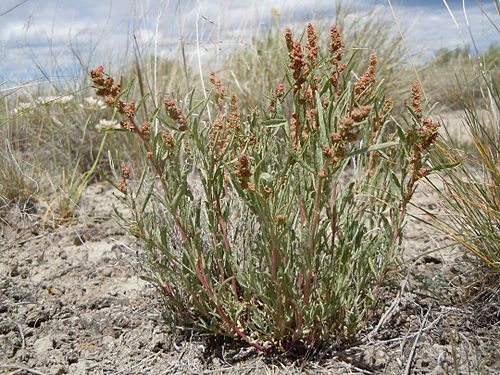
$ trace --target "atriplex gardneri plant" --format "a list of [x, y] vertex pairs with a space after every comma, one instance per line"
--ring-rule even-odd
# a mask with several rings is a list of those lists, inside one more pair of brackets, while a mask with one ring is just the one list
[[[422, 117], [418, 85], [412, 93], [413, 124], [406, 130], [396, 127], [396, 133], [387, 134], [392, 101], [382, 99], [381, 88], [374, 82], [377, 60], [373, 54], [365, 74], [352, 83], [349, 63], [343, 64], [344, 45], [336, 28], [332, 26], [329, 51], [320, 51], [312, 24], [307, 26], [307, 45], [293, 40], [291, 30], [287, 29], [285, 37], [290, 60], [287, 72], [288, 85], [281, 84], [273, 91], [267, 113], [252, 112], [246, 118], [241, 115], [236, 95], [230, 94], [213, 73], [210, 78], [213, 88], [205, 101], [197, 102], [190, 96], [181, 110], [173, 100], [164, 100], [168, 118], [162, 118], [158, 109], [151, 114], [141, 112], [144, 100], [124, 102], [127, 92], [99, 67], [90, 73], [98, 94], [123, 117], [122, 129], [134, 133], [150, 167], [140, 172], [138, 184], [130, 184], [132, 170], [122, 164], [120, 180], [116, 185], [132, 212], [131, 220], [121, 217], [124, 227], [147, 244], [149, 279], [162, 294], [168, 317], [174, 321], [189, 322], [205, 331], [240, 338], [262, 351], [289, 350], [299, 344], [309, 346], [336, 335], [350, 338], [369, 320], [375, 309], [384, 278], [393, 267], [400, 249], [406, 209], [419, 179], [429, 172], [425, 167], [427, 152], [436, 137], [436, 125]], [[290, 101], [294, 113], [282, 113], [284, 100]], [[160, 121], [161, 129], [156, 133], [150, 125]]]

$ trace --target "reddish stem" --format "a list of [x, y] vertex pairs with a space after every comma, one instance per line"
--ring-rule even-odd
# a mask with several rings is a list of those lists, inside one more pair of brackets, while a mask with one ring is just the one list
[[332, 191], [332, 219], [331, 223], [332, 237], [332, 251], [334, 251], [336, 237], [337, 227], [337, 218], [336, 201], [335, 203], [337, 196], [337, 184], [334, 184]]
[[[229, 255], [232, 253], [230, 244], [227, 231], [228, 223], [223, 221], [222, 214], [222, 210], [221, 210], [219, 197], [217, 196], [216, 202], [218, 213], [217, 212], [218, 218], [218, 223], [221, 230], [223, 234], [224, 243], [226, 251]], [[238, 296], [236, 279], [232, 276], [234, 275], [231, 267], [229, 264], [228, 269], [228, 273], [229, 277], [232, 277], [231, 283], [232, 287], [232, 292], [235, 299], [237, 301], [239, 300], [239, 296]]]
[[[163, 172], [153, 152], [153, 154], [150, 160], [151, 160], [155, 172], [160, 179], [161, 183], [167, 199], [171, 200], [171, 195], [167, 186], [163, 178]], [[133, 132], [138, 135], [141, 139], [145, 147], [147, 152], [152, 152], [152, 148], [148, 137], [145, 136], [137, 127], [133, 119], [130, 119], [134, 125]], [[187, 233], [180, 220], [179, 215], [176, 210], [173, 214], [174, 220], [181, 234], [183, 241], [186, 241], [188, 237], [186, 233]]]
[[207, 292], [212, 298], [212, 301], [218, 313], [227, 325], [241, 338], [260, 351], [264, 352], [267, 350], [262, 346], [249, 340], [247, 335], [238, 328], [231, 319], [227, 316], [222, 308], [215, 300], [216, 296], [208, 284], [206, 278], [203, 266], [202, 261], [201, 255], [199, 255], [197, 264], [196, 265], [196, 270], [198, 278]]

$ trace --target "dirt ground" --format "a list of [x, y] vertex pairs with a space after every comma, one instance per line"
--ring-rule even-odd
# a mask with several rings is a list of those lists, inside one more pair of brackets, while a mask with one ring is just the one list
[[[453, 246], [439, 252], [432, 252], [416, 260], [412, 258], [444, 245], [446, 240], [414, 218], [409, 221], [404, 258], [408, 261], [397, 278], [402, 287], [390, 293], [381, 312], [359, 336], [359, 341], [350, 346], [323, 347], [311, 354], [307, 360], [284, 356], [266, 358], [248, 349], [221, 342], [217, 344], [179, 327], [168, 327], [162, 322], [159, 304], [153, 288], [139, 278], [141, 272], [138, 258], [143, 250], [137, 241], [123, 232], [110, 218], [114, 201], [112, 187], [105, 184], [94, 184], [85, 191], [80, 204], [77, 218], [50, 227], [44, 219], [44, 209], [36, 206], [30, 211], [11, 210], [0, 219], [0, 374], [239, 374], [500, 374], [498, 293], [488, 292], [488, 282], [472, 283], [479, 278], [471, 272], [471, 260], [464, 259], [464, 252]], [[421, 186], [416, 197], [419, 203], [431, 210], [436, 208], [435, 200], [425, 187]]]

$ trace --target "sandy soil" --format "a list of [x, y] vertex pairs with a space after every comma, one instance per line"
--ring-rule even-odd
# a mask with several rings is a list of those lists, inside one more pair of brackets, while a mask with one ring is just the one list
[[[465, 288], [474, 280], [464, 259], [464, 252], [454, 246], [413, 260], [416, 256], [444, 245], [446, 240], [415, 219], [410, 220], [406, 239], [407, 244], [404, 256], [409, 263], [400, 275], [401, 287], [385, 299], [385, 308], [359, 336], [360, 341], [351, 346], [321, 348], [306, 361], [290, 357], [265, 358], [251, 350], [220, 341], [209, 341], [187, 330], [166, 326], [161, 319], [161, 312], [153, 288], [139, 278], [140, 270], [138, 259], [142, 251], [141, 245], [121, 230], [108, 218], [112, 215], [113, 191], [109, 185], [95, 184], [88, 188], [82, 198], [77, 219], [60, 223], [53, 227], [44, 226], [43, 209], [35, 207], [31, 212], [9, 211], [0, 221], [0, 373], [11, 374], [310, 374], [500, 374], [500, 362], [498, 312], [498, 295], [481, 300], [471, 298], [478, 295], [474, 287]], [[423, 186], [418, 192], [417, 199], [429, 209], [436, 209], [434, 199]]]

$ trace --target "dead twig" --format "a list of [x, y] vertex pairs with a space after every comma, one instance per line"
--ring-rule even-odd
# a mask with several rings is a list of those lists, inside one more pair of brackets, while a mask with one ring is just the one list
[[407, 285], [408, 281], [409, 273], [407, 273], [406, 277], [402, 284], [400, 289], [397, 294], [394, 300], [386, 311], [382, 316], [379, 321], [377, 325], [366, 337], [363, 341], [367, 342], [371, 340], [386, 321], [391, 318], [394, 313], [397, 312], [399, 304], [401, 300], [401, 297]]
[[16, 323], [16, 325], [18, 329], [21, 339], [21, 347], [23, 350], [26, 346], [25, 338], [22, 327], [20, 324]]
[[423, 331], [429, 315], [431, 310], [431, 308], [430, 307], [424, 317], [419, 330], [416, 337], [410, 352], [409, 355], [407, 363], [405, 369], [404, 375], [409, 375], [411, 370], [411, 366], [421, 334]]
[[21, 366], [9, 364], [0, 364], [0, 368], [10, 368], [12, 369], [25, 371], [35, 375], [48, 375], [46, 374], [33, 369], [27, 368]]

